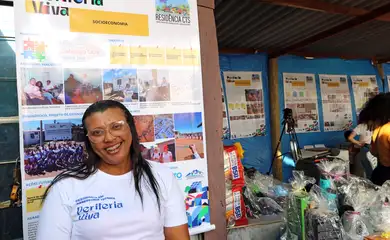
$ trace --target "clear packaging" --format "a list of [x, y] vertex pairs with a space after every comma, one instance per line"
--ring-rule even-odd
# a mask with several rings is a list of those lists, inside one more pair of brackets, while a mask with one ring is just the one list
[[338, 193], [337, 188], [342, 185], [346, 183], [346, 179], [349, 174], [349, 163], [341, 160], [335, 160], [331, 161], [322, 161], [316, 165], [321, 172], [321, 177], [318, 185], [322, 188], [323, 194], [328, 200], [330, 205], [330, 209], [337, 212], [338, 206]]
[[306, 177], [302, 171], [293, 171], [293, 177], [291, 183], [292, 190], [289, 196], [287, 206], [287, 217], [286, 234], [281, 239], [296, 239], [300, 240], [305, 238], [305, 211], [308, 206], [309, 195], [307, 191], [306, 192], [306, 187], [309, 185], [315, 184], [316, 180], [311, 177]]
[[324, 192], [318, 185], [314, 185], [311, 189], [309, 195], [309, 202], [310, 200], [309, 209], [305, 212], [306, 236], [306, 240], [342, 240], [345, 236], [341, 220], [337, 212], [333, 210], [333, 205], [332, 201], [329, 201], [328, 196]]
[[379, 190], [377, 199], [374, 204], [370, 209], [370, 218], [372, 222], [373, 228], [374, 226], [374, 231], [380, 239], [390, 239], [390, 181], [386, 181]]
[[346, 211], [345, 211], [342, 217], [343, 226], [346, 233], [347, 239], [352, 240], [362, 240], [366, 237], [373, 233], [374, 229], [370, 215], [370, 209], [373, 205], [377, 198], [379, 192], [377, 188], [371, 183], [368, 180], [355, 177], [351, 177], [349, 180], [349, 183], [339, 188], [339, 189], [343, 196], [343, 207], [347, 206], [350, 208]]

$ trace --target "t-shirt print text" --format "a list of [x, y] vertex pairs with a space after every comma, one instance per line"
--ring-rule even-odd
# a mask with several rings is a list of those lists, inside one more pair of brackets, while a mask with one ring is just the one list
[[75, 201], [77, 206], [76, 211], [76, 221], [87, 220], [91, 220], [98, 219], [102, 216], [101, 215], [108, 211], [123, 208], [123, 203], [121, 202], [117, 202], [115, 198], [116, 197], [107, 197], [103, 195], [101, 195], [96, 197], [94, 196], [87, 196], [80, 198]]

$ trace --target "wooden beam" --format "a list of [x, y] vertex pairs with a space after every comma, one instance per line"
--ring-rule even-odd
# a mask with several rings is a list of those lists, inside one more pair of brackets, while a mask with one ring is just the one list
[[[271, 126], [271, 138], [272, 154], [275, 151], [278, 143], [281, 131], [280, 111], [279, 100], [279, 82], [278, 75], [279, 77], [278, 68], [278, 58], [269, 58], [269, 70], [268, 75], [270, 98], [270, 103], [271, 117], [272, 121], [270, 122]], [[274, 177], [282, 181], [283, 180], [282, 161], [282, 157], [278, 157], [270, 161], [274, 161], [272, 172]], [[277, 150], [277, 156], [281, 156], [281, 145]]]
[[327, 38], [349, 29], [360, 25], [375, 19], [376, 18], [384, 15], [390, 12], [390, 3], [385, 5], [370, 12], [366, 14], [352, 19], [346, 22], [327, 30], [326, 30], [292, 45], [286, 47], [280, 50], [274, 52], [270, 54], [270, 58], [272, 58], [287, 54], [291, 52], [295, 51], [308, 45], [316, 42], [322, 39]]
[[223, 134], [222, 129], [222, 118], [221, 89], [221, 83], [216, 28], [214, 15], [214, 11], [208, 7], [215, 0], [207, 0], [211, 3], [207, 4], [203, 1], [201, 7], [198, 2], [199, 36], [200, 34], [201, 55], [202, 78], [203, 88], [204, 113], [207, 154], [208, 177], [210, 202], [210, 214], [211, 224], [215, 225], [216, 229], [204, 234], [204, 240], [227, 239], [226, 222], [225, 214], [226, 210], [225, 203], [226, 199], [224, 170], [223, 146], [221, 138]]
[[222, 54], [252, 54], [256, 53], [256, 51], [255, 49], [247, 48], [221, 48], [220, 50], [219, 48], [219, 53]]
[[354, 55], [348, 55], [337, 53], [313, 53], [301, 51], [294, 51], [289, 53], [290, 54], [304, 57], [323, 58], [338, 58], [348, 60], [367, 59], [372, 59], [372, 56]]
[[[351, 16], [361, 16], [370, 12], [365, 9], [361, 8], [344, 6], [339, 4], [332, 3], [326, 2], [319, 0], [260, 0], [260, 2], [263, 2], [281, 6], [285, 6], [290, 7], [315, 11], [336, 14]], [[390, 22], [390, 14], [386, 14], [378, 17], [376, 19], [381, 21], [385, 21]]]

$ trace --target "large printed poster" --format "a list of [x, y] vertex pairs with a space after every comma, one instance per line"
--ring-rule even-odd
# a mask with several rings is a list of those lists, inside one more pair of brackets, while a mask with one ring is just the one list
[[348, 80], [346, 75], [319, 75], [321, 90], [324, 124], [324, 131], [342, 131], [350, 128], [353, 123], [351, 102], [349, 89]]
[[283, 73], [284, 90], [285, 102], [285, 108], [292, 109], [293, 113], [293, 117], [295, 121], [295, 130], [297, 133], [318, 132], [319, 130], [319, 120], [318, 109], [317, 96], [316, 83], [314, 74], [296, 73]]
[[359, 75], [361, 76], [354, 75], [356, 76], [351, 76], [354, 97], [355, 101], [356, 113], [359, 114], [365, 103], [372, 97], [378, 94], [379, 90], [376, 77], [375, 75]]
[[230, 119], [230, 135], [232, 139], [249, 137], [260, 136], [264, 136], [266, 131], [265, 121], [263, 89], [261, 72], [224, 72], [224, 77], [228, 110], [228, 114]]
[[83, 128], [81, 120], [82, 114], [90, 104], [103, 99], [109, 99], [122, 102], [134, 116], [138, 134], [143, 149], [142, 154], [147, 159], [167, 164], [179, 181], [183, 191], [183, 200], [186, 204], [189, 228], [192, 234], [211, 230], [209, 210], [207, 167], [204, 126], [202, 85], [197, 7], [196, 0], [117, 0], [51, 1], [19, 0], [15, 3], [17, 73], [21, 126], [20, 130], [23, 185], [23, 195], [24, 239], [34, 240], [41, 206], [42, 194], [53, 178], [65, 169], [79, 163], [86, 157]]

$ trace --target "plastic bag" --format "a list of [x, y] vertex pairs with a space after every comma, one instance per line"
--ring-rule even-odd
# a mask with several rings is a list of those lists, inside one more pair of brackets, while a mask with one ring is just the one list
[[225, 180], [230, 180], [232, 183], [232, 185], [239, 186], [243, 186], [245, 185], [244, 174], [244, 169], [238, 154], [236, 146], [225, 146], [224, 149], [224, 162]]
[[[378, 196], [374, 204], [370, 209], [370, 217], [372, 224], [374, 228], [374, 232], [380, 233], [375, 236], [378, 239], [390, 239], [390, 181], [386, 181], [378, 191]], [[373, 235], [371, 238], [375, 239]]]
[[309, 195], [306, 189], [306, 185], [313, 184], [317, 181], [311, 177], [306, 177], [302, 171], [293, 171], [293, 178], [291, 181], [292, 192], [289, 195], [287, 206], [287, 229], [286, 235], [281, 238], [284, 239], [305, 239], [305, 211], [308, 206]]
[[331, 161], [321, 161], [317, 166], [321, 172], [321, 177], [319, 183], [320, 186], [323, 190], [323, 194], [329, 202], [329, 206], [331, 210], [336, 211], [338, 210], [338, 195], [337, 188], [346, 182], [345, 178], [348, 176], [348, 162], [343, 161], [339, 160], [335, 160]]
[[344, 233], [340, 218], [336, 212], [331, 209], [333, 209], [333, 205], [332, 201], [329, 201], [328, 197], [324, 191], [318, 185], [314, 185], [311, 189], [309, 194], [310, 208], [305, 212], [306, 236], [306, 240], [339, 240], [344, 239]]
[[240, 226], [248, 224], [248, 222], [246, 216], [246, 210], [242, 194], [242, 188], [237, 186], [232, 188], [232, 191], [228, 191], [226, 197], [226, 217], [228, 225], [228, 227], [236, 226]]
[[363, 179], [355, 177], [349, 178], [349, 184], [343, 186], [339, 188], [340, 192], [344, 195], [343, 204], [349, 206], [350, 210], [346, 211], [343, 215], [342, 219], [345, 231], [348, 239], [353, 240], [363, 240], [367, 236], [373, 233], [373, 227], [369, 215], [369, 210], [377, 198], [378, 192], [377, 188], [373, 187], [368, 180]]

